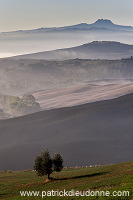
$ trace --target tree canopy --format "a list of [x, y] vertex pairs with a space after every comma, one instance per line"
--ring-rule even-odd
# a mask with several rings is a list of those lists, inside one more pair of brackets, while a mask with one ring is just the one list
[[50, 174], [54, 171], [58, 172], [62, 170], [63, 166], [63, 159], [59, 153], [56, 153], [53, 157], [52, 159], [48, 150], [45, 150], [45, 151], [41, 153], [41, 154], [36, 157], [35, 161], [34, 170], [36, 170], [38, 176], [41, 176], [48, 175], [48, 179], [50, 179]]

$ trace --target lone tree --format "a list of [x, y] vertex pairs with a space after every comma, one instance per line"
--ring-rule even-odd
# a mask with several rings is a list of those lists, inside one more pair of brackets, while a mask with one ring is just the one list
[[45, 150], [45, 151], [40, 154], [40, 155], [36, 157], [35, 161], [34, 170], [36, 170], [38, 176], [41, 176], [48, 175], [48, 179], [50, 179], [50, 174], [54, 171], [58, 172], [62, 170], [63, 166], [63, 160], [60, 154], [58, 153], [57, 153], [52, 157], [54, 158], [51, 158], [48, 150]]

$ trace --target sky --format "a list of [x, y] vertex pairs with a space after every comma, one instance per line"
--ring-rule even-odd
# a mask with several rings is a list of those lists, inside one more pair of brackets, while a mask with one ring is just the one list
[[57, 27], [76, 24], [83, 23], [83, 22], [89, 24], [94, 22], [98, 19], [110, 19], [113, 23], [117, 24], [133, 26], [133, 11], [132, 13], [133, 5], [133, 0], [0, 0], [0, 32], [19, 30], [26, 30], [38, 28], [43, 27]]

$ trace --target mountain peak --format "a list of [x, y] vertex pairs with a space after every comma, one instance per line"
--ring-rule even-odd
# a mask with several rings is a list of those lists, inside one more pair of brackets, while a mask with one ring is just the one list
[[111, 20], [105, 19], [99, 19], [94, 23], [97, 24], [101, 25], [103, 24], [106, 25], [104, 24], [112, 25], [113, 24]]

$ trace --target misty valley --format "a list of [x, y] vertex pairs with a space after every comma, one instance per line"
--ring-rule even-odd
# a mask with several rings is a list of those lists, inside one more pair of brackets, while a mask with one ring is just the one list
[[[50, 102], [55, 97], [55, 93], [60, 99], [61, 102], [61, 97], [63, 94], [60, 96], [61, 91], [66, 89], [65, 93], [70, 96], [69, 89], [72, 94], [72, 88], [74, 96], [74, 90], [78, 90], [78, 98], [80, 101], [76, 102], [76, 98], [75, 101], [76, 106], [77, 103], [82, 104], [83, 93], [88, 95], [88, 102], [86, 98], [86, 103], [88, 103], [91, 96], [95, 93], [99, 94], [100, 90], [104, 87], [104, 96], [108, 91], [110, 86], [112, 91], [114, 86], [114, 92], [118, 94], [118, 89], [121, 85], [122, 88], [126, 87], [127, 93], [131, 92], [132, 87], [133, 75], [132, 64], [133, 66], [133, 57], [125, 59], [117, 60], [101, 60], [75, 59], [60, 61], [50, 61], [34, 59], [19, 59], [7, 58], [1, 59], [0, 64], [1, 71], [0, 76], [0, 98], [1, 118], [16, 116], [27, 114], [31, 112], [38, 111], [41, 109], [34, 98], [34, 95], [38, 99], [38, 93], [43, 96], [44, 99], [41, 99], [40, 106], [42, 101]], [[31, 102], [27, 102], [32, 105], [28, 112], [27, 107], [27, 103], [23, 102], [23, 98], [20, 97], [27, 94], [31, 94]], [[44, 110], [50, 109], [50, 107], [46, 104], [42, 106]], [[48, 94], [51, 92], [51, 98], [48, 99]], [[51, 108], [55, 107], [53, 102]], [[69, 101], [69, 97], [65, 99]], [[78, 89], [80, 85], [82, 88]], [[123, 95], [125, 90], [123, 88]], [[95, 95], [95, 102], [97, 99]], [[109, 95], [107, 94], [106, 100]], [[64, 99], [64, 107], [65, 105], [65, 101]], [[116, 87], [117, 91], [115, 92]], [[53, 98], [52, 96], [53, 91]]]

